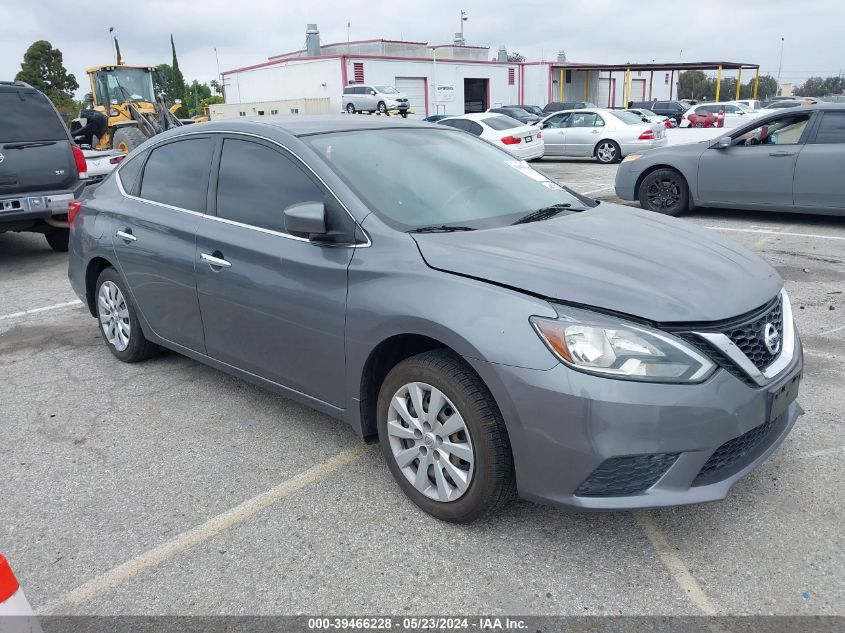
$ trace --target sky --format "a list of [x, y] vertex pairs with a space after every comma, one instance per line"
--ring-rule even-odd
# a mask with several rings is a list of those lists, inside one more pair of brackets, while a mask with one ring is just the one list
[[170, 63], [170, 33], [175, 39], [180, 67], [187, 81], [197, 79], [206, 83], [217, 76], [216, 47], [221, 71], [262, 62], [272, 55], [303, 48], [307, 23], [318, 23], [322, 43], [346, 42], [348, 22], [350, 39], [402, 39], [438, 44], [450, 42], [460, 27], [460, 9], [466, 10], [465, 37], [468, 45], [490, 45], [492, 57], [501, 44], [531, 60], [555, 59], [559, 50], [565, 50], [568, 61], [601, 63], [701, 61], [736, 61], [761, 64], [761, 72], [777, 75], [781, 42], [783, 37], [782, 82], [802, 83], [808, 76], [845, 74], [845, 58], [838, 43], [845, 17], [845, 2], [835, 0], [727, 0], [652, 2], [633, 2], [629, 0], [595, 0], [576, 2], [561, 0], [483, 0], [398, 2], [394, 0], [303, 2], [287, 0], [148, 0], [135, 4], [82, 3], [65, 0], [0, 0], [0, 80], [14, 78], [26, 49], [35, 40], [46, 39], [64, 53], [65, 66], [82, 85], [79, 96], [87, 90], [85, 68], [114, 60], [108, 28], [114, 27], [125, 61], [134, 64]]

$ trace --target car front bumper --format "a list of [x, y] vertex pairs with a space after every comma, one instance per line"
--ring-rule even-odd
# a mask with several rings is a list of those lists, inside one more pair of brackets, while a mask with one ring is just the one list
[[617, 196], [623, 200], [637, 200], [636, 183], [642, 169], [639, 169], [638, 161], [627, 161], [623, 160], [618, 167], [615, 178], [615, 192]]
[[559, 364], [546, 372], [467, 359], [490, 387], [507, 423], [514, 459], [519, 496], [542, 503], [587, 509], [610, 510], [681, 505], [724, 499], [733, 484], [763, 462], [783, 441], [803, 410], [795, 400], [773, 422], [767, 422], [770, 390], [788, 386], [802, 371], [803, 359], [799, 341], [792, 365], [765, 388], [753, 388], [721, 368], [699, 385], [658, 384], [608, 379], [577, 372]]

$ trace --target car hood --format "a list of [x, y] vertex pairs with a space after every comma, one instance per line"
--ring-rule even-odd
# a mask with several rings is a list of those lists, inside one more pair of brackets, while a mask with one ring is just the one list
[[779, 292], [783, 283], [775, 270], [741, 245], [687, 222], [625, 206], [603, 203], [592, 209], [546, 221], [471, 232], [412, 234], [426, 263], [434, 269], [480, 279], [551, 299], [632, 315], [660, 323], [714, 321], [738, 316], [765, 304]]

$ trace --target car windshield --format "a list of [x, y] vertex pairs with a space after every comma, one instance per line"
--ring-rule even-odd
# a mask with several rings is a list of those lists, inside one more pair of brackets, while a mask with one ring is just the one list
[[128, 68], [124, 67], [103, 71], [96, 72], [95, 88], [99, 103], [103, 105], [108, 104], [114, 101], [121, 103], [128, 101], [155, 102], [151, 70], [144, 68]]
[[646, 109], [640, 109], [641, 114], [649, 117], [658, 116], [653, 111]]
[[398, 91], [392, 86], [375, 86], [377, 91], [383, 94], [398, 94]]
[[501, 116], [497, 116], [486, 118], [482, 120], [483, 124], [495, 130], [500, 131], [510, 129], [517, 127], [522, 127], [524, 124], [510, 116], [502, 115]]
[[629, 111], [619, 110], [621, 111], [616, 111], [612, 114], [625, 123], [630, 125], [635, 124], [643, 124], [642, 116]]
[[511, 224], [538, 210], [558, 207], [564, 212], [587, 208], [583, 201], [524, 162], [474, 136], [446, 129], [366, 129], [302, 137], [369, 205], [380, 218], [398, 230], [411, 231], [427, 227], [465, 227], [475, 229], [495, 228]]

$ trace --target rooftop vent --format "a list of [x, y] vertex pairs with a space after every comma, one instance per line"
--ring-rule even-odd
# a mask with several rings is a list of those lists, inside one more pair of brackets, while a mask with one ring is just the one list
[[306, 51], [308, 56], [318, 56], [321, 54], [319, 30], [318, 29], [317, 24], [308, 24], [306, 31]]

